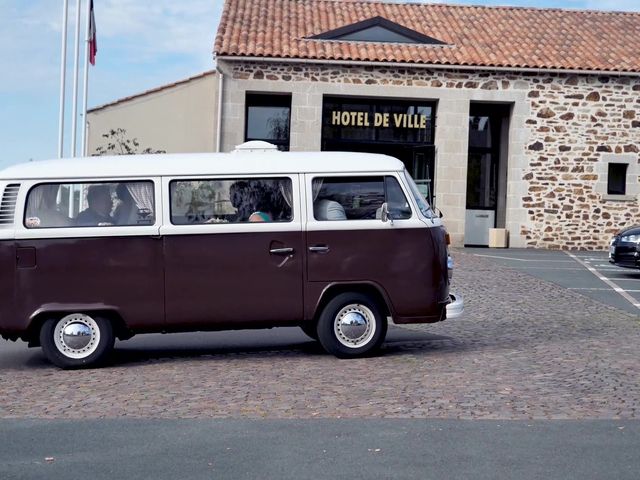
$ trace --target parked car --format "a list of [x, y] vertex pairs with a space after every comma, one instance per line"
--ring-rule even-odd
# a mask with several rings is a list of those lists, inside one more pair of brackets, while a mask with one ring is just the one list
[[610, 242], [609, 253], [609, 262], [621, 267], [634, 268], [640, 268], [640, 226], [635, 226], [622, 230], [616, 234]]
[[458, 316], [464, 311], [462, 297], [449, 292], [451, 261], [448, 257], [448, 238], [439, 216], [434, 213], [399, 160], [384, 155], [334, 152], [279, 152], [269, 144], [249, 142], [230, 154], [152, 155], [59, 160], [23, 164], [0, 171], [0, 334], [7, 339], [28, 341], [30, 346], [41, 346], [49, 360], [63, 369], [96, 365], [105, 359], [116, 338], [124, 340], [140, 333], [194, 331], [299, 326], [331, 353], [342, 358], [363, 356], [377, 349], [385, 338], [388, 317], [397, 323], [431, 323]]

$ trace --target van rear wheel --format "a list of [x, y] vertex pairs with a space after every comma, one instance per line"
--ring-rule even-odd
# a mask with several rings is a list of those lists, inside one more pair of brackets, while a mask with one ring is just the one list
[[114, 337], [112, 325], [107, 319], [100, 317], [95, 317], [82, 313], [73, 313], [60, 318], [52, 318], [45, 321], [40, 331], [40, 340], [43, 351], [48, 359], [57, 366], [64, 369], [89, 367], [98, 365], [104, 360], [113, 348], [114, 342]]
[[364, 356], [377, 350], [385, 339], [387, 328], [387, 319], [382, 314], [377, 302], [367, 295], [353, 292], [339, 294], [329, 302], [321, 313], [318, 324], [318, 335], [320, 343], [326, 351], [340, 358], [352, 358]]

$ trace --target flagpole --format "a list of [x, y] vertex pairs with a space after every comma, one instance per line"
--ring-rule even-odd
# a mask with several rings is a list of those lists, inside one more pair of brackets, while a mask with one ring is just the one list
[[63, 0], [62, 38], [61, 51], [60, 78], [59, 114], [58, 148], [58, 158], [63, 158], [64, 136], [64, 122], [65, 100], [66, 68], [67, 31], [68, 5], [68, 0]]
[[87, 153], [87, 112], [88, 90], [88, 78], [90, 54], [90, 32], [91, 10], [91, 0], [88, 0], [86, 9], [85, 30], [85, 43], [84, 66], [83, 93], [82, 122], [82, 138], [81, 142], [82, 148], [81, 154], [86, 157]]
[[76, 151], [77, 147], [76, 142], [78, 109], [77, 108], [79, 63], [80, 37], [80, 21], [81, 17], [80, 14], [81, 0], [76, 0], [76, 22], [74, 54], [74, 67], [72, 110], [72, 128], [71, 137], [72, 157], [76, 157]]

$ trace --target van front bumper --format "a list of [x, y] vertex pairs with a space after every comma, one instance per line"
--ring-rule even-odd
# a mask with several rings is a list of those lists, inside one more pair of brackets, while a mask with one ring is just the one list
[[451, 292], [449, 296], [451, 301], [446, 307], [446, 319], [452, 319], [457, 318], [461, 316], [464, 310], [464, 301], [462, 296]]

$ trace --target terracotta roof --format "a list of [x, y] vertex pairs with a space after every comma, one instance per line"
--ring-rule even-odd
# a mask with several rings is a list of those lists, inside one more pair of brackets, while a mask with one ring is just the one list
[[146, 90], [132, 95], [120, 98], [111, 102], [88, 109], [87, 113], [91, 113], [100, 110], [122, 103], [155, 93], [199, 79], [207, 76], [217, 74], [216, 70], [209, 70], [193, 76]]
[[[445, 65], [635, 72], [640, 72], [640, 13], [633, 13], [515, 7], [492, 7], [340, 0], [226, 0], [214, 48], [216, 56], [237, 56], [385, 62], [400, 62]], [[402, 43], [378, 43], [311, 39], [307, 38], [377, 16], [381, 17], [428, 36], [446, 42], [445, 46]]]

